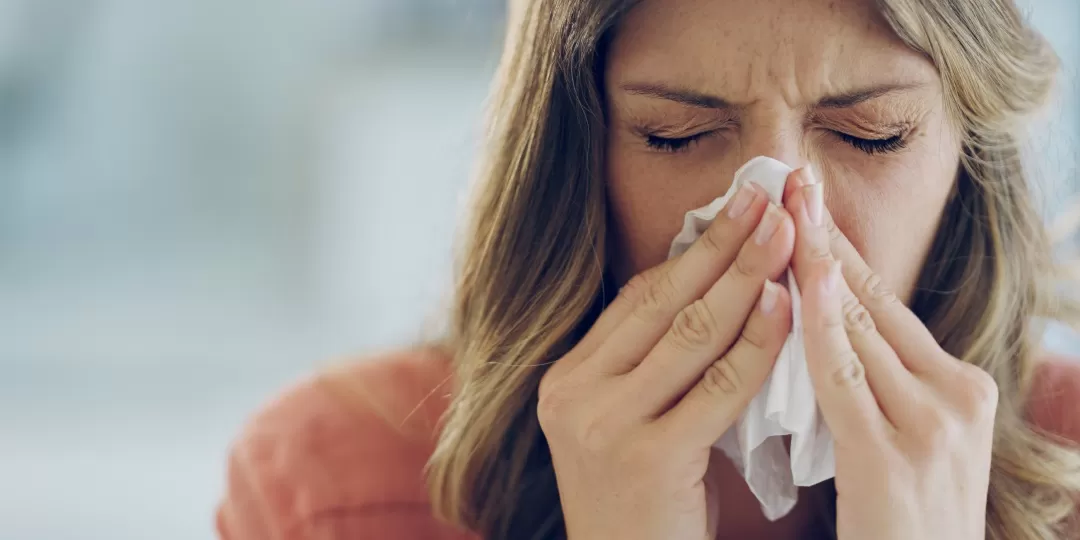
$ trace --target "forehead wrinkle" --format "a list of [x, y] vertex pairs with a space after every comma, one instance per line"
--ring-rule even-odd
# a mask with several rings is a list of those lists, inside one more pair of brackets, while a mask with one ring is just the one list
[[[903, 44], [874, 8], [863, 2], [854, 10], [832, 6], [814, 11], [778, 0], [726, 0], [722, 2], [701, 0], [647, 0], [631, 11], [615, 38], [614, 57], [608, 68], [625, 79], [652, 79], [717, 95], [735, 103], [750, 105], [766, 100], [792, 108], [803, 107], [826, 95], [863, 86], [891, 82], [900, 74], [905, 80], [914, 74], [912, 68], [917, 62], [930, 63]], [[759, 8], [735, 15], [740, 3], [750, 2], [772, 4], [771, 11], [765, 13]], [[909, 51], [915, 61], [902, 52]]]

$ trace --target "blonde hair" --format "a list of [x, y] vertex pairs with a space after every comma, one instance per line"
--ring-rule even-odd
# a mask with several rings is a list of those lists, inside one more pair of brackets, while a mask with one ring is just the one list
[[[569, 350], [613, 295], [606, 268], [606, 201], [602, 171], [605, 125], [600, 89], [605, 51], [618, 18], [636, 2], [631, 0], [537, 0], [511, 10], [515, 17], [500, 66], [491, 106], [488, 154], [480, 173], [460, 266], [447, 345], [453, 357], [457, 388], [428, 469], [432, 499], [438, 515], [494, 539], [553, 539], [564, 537], [559, 499], [547, 447], [536, 418], [537, 387], [546, 366]], [[1020, 164], [1015, 128], [1049, 96], [1058, 62], [1042, 38], [1027, 25], [1010, 0], [878, 0], [879, 8], [893, 29], [910, 47], [929, 56], [940, 73], [950, 116], [965, 136], [959, 176], [911, 305], [949, 353], [986, 370], [997, 381], [1001, 394], [987, 510], [988, 539], [1041, 540], [1058, 536], [1080, 490], [1080, 452], [1030, 428], [1023, 414], [1041, 333], [1036, 317], [1055, 317], [1073, 308], [1057, 301], [1051, 247]]]

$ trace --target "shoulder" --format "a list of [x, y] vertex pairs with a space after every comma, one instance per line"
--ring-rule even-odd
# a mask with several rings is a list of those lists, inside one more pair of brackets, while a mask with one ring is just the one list
[[217, 524], [221, 538], [229, 540], [246, 540], [250, 538], [313, 538], [305, 531], [313, 527], [346, 527], [340, 535], [320, 532], [318, 538], [339, 538], [349, 534], [378, 532], [401, 538], [415, 537], [398, 526], [423, 527], [422, 538], [456, 538], [430, 528], [441, 528], [430, 516], [423, 469], [434, 447], [440, 418], [448, 402], [451, 387], [449, 359], [435, 350], [410, 350], [358, 360], [335, 371], [301, 383], [275, 399], [254, 416], [234, 444], [229, 459], [226, 497], [219, 508]]
[[1029, 419], [1033, 425], [1056, 436], [1080, 443], [1080, 359], [1053, 354], [1045, 355], [1034, 371], [1031, 387], [1031, 392], [1027, 406]]

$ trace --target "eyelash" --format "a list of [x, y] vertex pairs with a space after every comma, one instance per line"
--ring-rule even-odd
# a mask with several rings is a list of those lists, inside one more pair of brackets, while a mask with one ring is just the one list
[[675, 153], [686, 150], [694, 143], [713, 132], [710, 131], [697, 134], [688, 137], [678, 138], [667, 138], [649, 134], [646, 135], [646, 143], [650, 148], [664, 152]]
[[900, 150], [906, 147], [907, 143], [906, 136], [902, 134], [882, 139], [867, 139], [856, 137], [840, 132], [835, 133], [841, 140], [859, 150], [871, 155], [892, 153]]
[[[886, 154], [898, 151], [906, 147], [907, 143], [905, 135], [897, 135], [883, 139], [866, 139], [839, 132], [834, 132], [840, 139], [851, 146], [867, 154], [872, 155]], [[667, 138], [654, 135], [646, 135], [646, 143], [648, 147], [662, 152], [675, 153], [686, 150], [694, 143], [714, 132], [705, 132], [687, 137], [679, 138]]]

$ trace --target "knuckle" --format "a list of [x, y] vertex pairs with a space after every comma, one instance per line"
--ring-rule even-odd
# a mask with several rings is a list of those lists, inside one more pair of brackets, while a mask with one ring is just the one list
[[721, 227], [709, 226], [700, 237], [700, 242], [704, 248], [711, 253], [721, 255], [726, 254], [729, 249], [725, 241], [726, 239]]
[[552, 392], [557, 383], [553, 373], [555, 368], [552, 367], [543, 375], [538, 386], [538, 398], [541, 402]]
[[635, 275], [620, 289], [619, 294], [632, 303], [636, 303], [642, 299], [649, 287], [651, 282], [654, 278], [655, 271], [651, 269], [642, 273]]
[[769, 341], [767, 336], [762, 331], [759, 325], [748, 324], [744, 328], [741, 335], [741, 339], [748, 345], [758, 350], [766, 350]]
[[844, 238], [843, 233], [836, 224], [835, 220], [830, 216], [826, 216], [826, 227], [830, 241], [838, 241]]
[[823, 315], [820, 319], [820, 329], [825, 332], [845, 331], [845, 318], [841, 315], [835, 313], [830, 310], [830, 312]]
[[582, 420], [588, 420], [592, 408], [590, 404], [583, 403], [582, 398], [588, 394], [583, 393], [583, 383], [564, 377], [558, 379], [546, 376], [541, 379], [537, 397], [536, 412], [537, 420], [541, 429], [547, 437], [563, 441], [572, 440], [578, 437]]
[[706, 347], [712, 342], [716, 332], [716, 321], [710, 308], [704, 300], [699, 299], [680, 311], [673, 322], [670, 334], [672, 343], [679, 348], [694, 350]]
[[755, 262], [749, 250], [743, 249], [734, 260], [731, 269], [737, 275], [746, 278], [753, 278], [758, 272], [758, 266]]
[[693, 490], [678, 489], [674, 491], [670, 496], [672, 512], [676, 515], [694, 515], [699, 511], [701, 503], [701, 495]]
[[968, 422], [979, 422], [994, 418], [999, 400], [999, 390], [996, 382], [990, 374], [976, 366], [964, 363], [960, 365], [958, 390], [955, 394], [959, 400], [960, 410], [964, 420]]
[[664, 273], [649, 281], [650, 282], [644, 290], [636, 311], [638, 315], [644, 318], [650, 318], [664, 312], [668, 306], [673, 304], [676, 297], [676, 285], [672, 276], [668, 273]]
[[927, 407], [919, 415], [919, 422], [915, 428], [917, 435], [917, 443], [927, 454], [932, 455], [947, 448], [953, 440], [955, 429], [950, 419], [938, 408]]
[[848, 350], [840, 354], [831, 375], [831, 381], [836, 387], [852, 389], [857, 388], [866, 384], [865, 369], [857, 354], [852, 350]]
[[726, 356], [710, 364], [710, 365], [703, 374], [701, 382], [702, 388], [708, 395], [716, 397], [727, 397], [737, 394], [741, 388], [742, 382], [740, 377], [736, 370]]
[[848, 331], [861, 334], [868, 334], [874, 332], [876, 328], [875, 324], [869, 312], [854, 295], [847, 295], [844, 300], [842, 308], [845, 326]]
[[814, 260], [823, 259], [827, 260], [833, 258], [831, 251], [830, 246], [816, 243], [810, 246], [809, 257]]
[[572, 422], [575, 415], [573, 403], [577, 402], [575, 385], [564, 379], [556, 379], [546, 375], [542, 378], [538, 391], [538, 397], [536, 413], [538, 422], [545, 433], [552, 433], [562, 430], [568, 423]]
[[539, 392], [537, 406], [537, 418], [540, 425], [543, 430], [550, 435], [554, 430], [563, 420], [564, 414], [568, 400], [560, 385], [553, 383], [548, 383], [545, 388], [544, 381], [542, 381], [541, 388]]
[[858, 285], [864, 296], [868, 298], [883, 304], [887, 304], [895, 302], [897, 298], [893, 292], [885, 285], [878, 274], [870, 270], [866, 269], [858, 276]]
[[538, 396], [542, 397], [563, 385], [572, 368], [575, 354], [576, 351], [572, 350], [569, 353], [558, 360], [548, 365], [540, 380], [538, 387]]
[[576, 440], [579, 447], [592, 454], [608, 454], [615, 446], [615, 434], [604, 419], [603, 415], [593, 414], [581, 419], [577, 424]]

